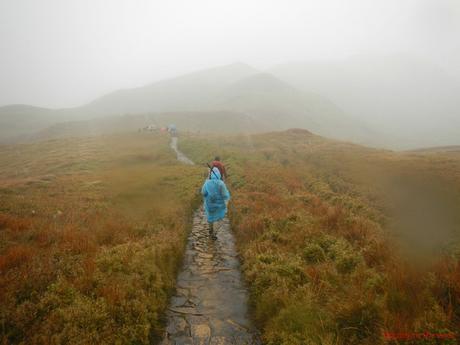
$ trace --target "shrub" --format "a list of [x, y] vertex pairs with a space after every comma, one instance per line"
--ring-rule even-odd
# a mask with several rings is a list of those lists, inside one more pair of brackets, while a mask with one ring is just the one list
[[352, 255], [349, 255], [341, 257], [337, 260], [336, 266], [339, 273], [343, 274], [347, 274], [352, 272], [360, 262], [361, 261], [360, 257]]
[[382, 343], [381, 334], [381, 330], [383, 318], [381, 309], [374, 303], [370, 302], [364, 302], [350, 305], [337, 312], [336, 323], [339, 336], [346, 344], [378, 344]]
[[326, 255], [324, 250], [319, 244], [315, 243], [311, 243], [306, 245], [303, 251], [302, 256], [304, 260], [308, 263], [312, 264], [322, 262], [326, 259]]

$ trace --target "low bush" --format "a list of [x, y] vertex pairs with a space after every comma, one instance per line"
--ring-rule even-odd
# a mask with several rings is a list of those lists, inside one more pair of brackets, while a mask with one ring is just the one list
[[[393, 184], [403, 175], [414, 181], [418, 175], [427, 175], [433, 180], [444, 180], [453, 192], [460, 191], [460, 177], [455, 171], [442, 169], [429, 158], [421, 156], [398, 154], [327, 140], [301, 130], [251, 136], [250, 145], [244, 137], [218, 138], [189, 137], [181, 143], [182, 149], [195, 159], [204, 161], [218, 153], [229, 166], [228, 182], [233, 198], [230, 216], [243, 262], [244, 275], [251, 293], [252, 313], [266, 343], [272, 345], [325, 344], [386, 344], [385, 332], [419, 332], [439, 330], [452, 335], [459, 328], [460, 302], [458, 251], [446, 251], [440, 246], [422, 262], [416, 260], [404, 248], [409, 247], [416, 252], [420, 250], [416, 241], [406, 242], [395, 223], [394, 207], [398, 205], [395, 200], [401, 187]], [[449, 205], [460, 213], [460, 193], [456, 193], [456, 202]], [[439, 229], [434, 228], [423, 234], [436, 240]], [[451, 243], [460, 243], [458, 233], [453, 233], [449, 239]], [[425, 340], [411, 339], [410, 344], [427, 344]], [[415, 188], [423, 190], [426, 186], [422, 183]], [[458, 220], [451, 219], [458, 229]], [[403, 190], [406, 195], [414, 190]], [[454, 165], [460, 168], [460, 160]]]

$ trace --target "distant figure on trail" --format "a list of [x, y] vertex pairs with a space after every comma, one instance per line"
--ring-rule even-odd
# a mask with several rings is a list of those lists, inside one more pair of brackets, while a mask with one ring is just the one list
[[177, 136], [177, 128], [175, 124], [171, 124], [167, 127], [169, 134], [170, 132], [170, 135], [174, 137]]
[[214, 232], [214, 228], [213, 223], [222, 219], [225, 217], [227, 210], [227, 204], [230, 198], [230, 194], [224, 182], [222, 181], [220, 172], [217, 167], [211, 167], [209, 177], [205, 182], [202, 188], [201, 192], [204, 197], [204, 203], [205, 211], [209, 225], [209, 232], [213, 240], [217, 238]]
[[215, 167], [219, 170], [222, 180], [226, 180], [227, 176], [224, 164], [221, 161], [219, 156], [216, 156], [211, 164], [211, 167]]

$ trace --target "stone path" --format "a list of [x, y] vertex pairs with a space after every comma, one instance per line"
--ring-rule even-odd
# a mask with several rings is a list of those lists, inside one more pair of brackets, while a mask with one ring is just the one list
[[[260, 345], [257, 334], [247, 317], [247, 292], [241, 279], [240, 266], [229, 222], [227, 217], [214, 225], [217, 240], [212, 240], [209, 235], [208, 226], [202, 207], [194, 213], [192, 230], [189, 236], [182, 268], [177, 278], [176, 293], [172, 298], [167, 313], [168, 323], [162, 345]], [[177, 138], [175, 143], [177, 151]]]
[[170, 147], [175, 151], [176, 155], [178, 160], [186, 164], [194, 165], [193, 164], [195, 163], [192, 161], [180, 151], [179, 152], [177, 144], [178, 138], [176, 137], [171, 137]]

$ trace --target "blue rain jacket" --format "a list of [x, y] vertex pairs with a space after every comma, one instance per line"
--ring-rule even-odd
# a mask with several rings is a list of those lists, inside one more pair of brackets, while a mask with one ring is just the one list
[[217, 167], [214, 167], [210, 175], [210, 179], [206, 180], [202, 188], [201, 192], [204, 197], [204, 202], [205, 210], [208, 222], [214, 222], [224, 218], [227, 211], [227, 203], [230, 198], [230, 194], [225, 184], [221, 179], [221, 175]]

